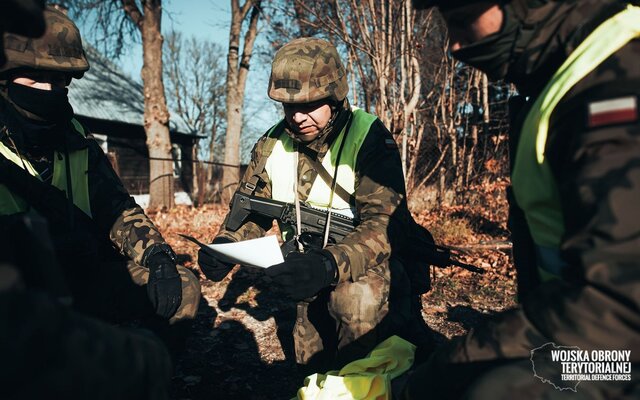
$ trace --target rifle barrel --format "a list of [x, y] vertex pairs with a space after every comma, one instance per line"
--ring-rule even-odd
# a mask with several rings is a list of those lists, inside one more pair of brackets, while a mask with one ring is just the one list
[[464, 263], [458, 260], [452, 259], [451, 258], [450, 265], [457, 266], [459, 267], [475, 273], [483, 274], [487, 271], [486, 270], [473, 265]]

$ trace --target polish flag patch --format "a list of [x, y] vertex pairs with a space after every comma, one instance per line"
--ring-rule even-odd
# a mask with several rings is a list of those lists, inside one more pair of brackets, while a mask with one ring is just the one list
[[632, 122], [638, 120], [638, 111], [637, 98], [634, 96], [623, 97], [592, 102], [588, 104], [588, 127], [591, 128], [608, 125]]

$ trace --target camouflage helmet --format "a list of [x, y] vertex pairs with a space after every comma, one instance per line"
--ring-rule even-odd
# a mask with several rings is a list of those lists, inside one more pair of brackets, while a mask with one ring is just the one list
[[308, 103], [323, 99], [329, 98], [335, 101], [342, 101], [348, 93], [348, 86], [346, 72], [338, 54], [336, 47], [328, 41], [316, 38], [299, 38], [288, 43], [278, 50], [273, 60], [268, 92], [269, 97], [274, 100], [285, 103]]
[[75, 78], [80, 78], [89, 67], [82, 44], [82, 40], [78, 28], [64, 13], [48, 5], [43, 13], [46, 24], [46, 30], [43, 36], [36, 38], [31, 38], [11, 33], [4, 33], [4, 40], [7, 62], [0, 70], [0, 77], [5, 77], [7, 73], [19, 69], [29, 69], [64, 72]]

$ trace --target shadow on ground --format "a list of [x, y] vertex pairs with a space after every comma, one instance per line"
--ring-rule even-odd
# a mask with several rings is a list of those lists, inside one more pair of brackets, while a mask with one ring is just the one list
[[449, 308], [447, 312], [448, 313], [447, 318], [448, 321], [460, 323], [465, 330], [468, 331], [476, 327], [489, 319], [494, 313], [490, 312], [487, 313], [479, 311], [469, 306], [456, 305], [456, 306]]
[[[172, 382], [171, 395], [173, 399], [266, 399], [289, 399], [295, 396], [301, 377], [297, 377], [290, 334], [295, 318], [295, 306], [289, 304], [279, 293], [269, 290], [266, 283], [256, 274], [240, 269], [234, 275], [223, 294], [210, 290], [215, 284], [203, 282], [207, 299], [216, 298], [220, 314], [203, 299], [194, 324], [193, 333], [188, 341], [187, 349], [177, 366]], [[277, 334], [265, 335], [261, 327], [269, 318], [275, 318], [278, 327]], [[257, 295], [246, 302], [248, 291]], [[279, 349], [278, 354], [267, 354], [274, 349]], [[260, 347], [257, 339], [263, 343]]]

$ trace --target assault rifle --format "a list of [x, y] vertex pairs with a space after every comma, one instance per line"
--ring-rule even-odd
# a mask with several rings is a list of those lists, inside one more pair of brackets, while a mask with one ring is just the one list
[[[232, 200], [230, 212], [226, 224], [227, 229], [235, 231], [242, 225], [251, 214], [277, 219], [284, 224], [296, 227], [296, 208], [294, 204], [244, 194], [236, 191]], [[444, 268], [450, 266], [457, 266], [475, 273], [484, 273], [485, 270], [452, 258], [451, 249], [435, 244], [429, 232], [421, 226], [415, 224], [418, 231], [412, 238], [411, 246], [406, 246], [405, 256], [412, 259], [423, 261], [437, 267]], [[328, 211], [314, 208], [304, 204], [300, 204], [300, 213], [301, 231], [298, 238], [304, 249], [321, 249]], [[330, 226], [328, 244], [340, 243], [349, 233], [353, 232], [360, 222], [357, 218], [353, 219], [334, 212], [332, 212]], [[282, 251], [284, 256], [295, 250], [297, 246], [295, 237], [287, 240], [282, 246]]]

